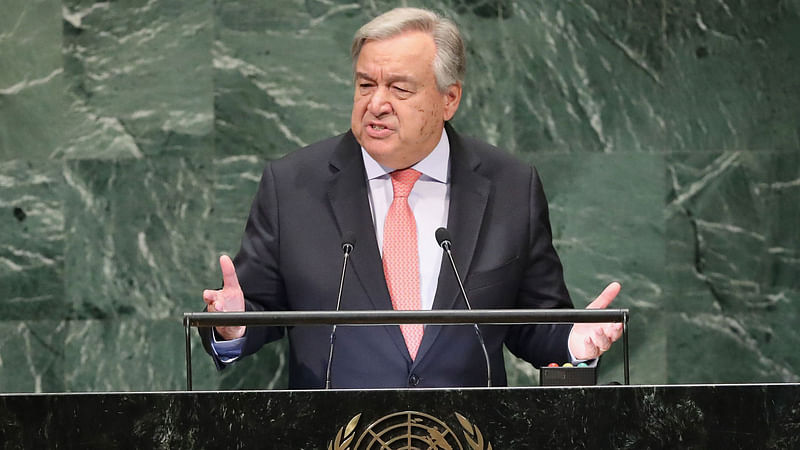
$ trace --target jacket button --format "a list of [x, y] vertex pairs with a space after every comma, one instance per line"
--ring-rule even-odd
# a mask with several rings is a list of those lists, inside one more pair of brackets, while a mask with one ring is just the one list
[[408, 380], [409, 387], [410, 386], [416, 386], [419, 384], [420, 378], [415, 374], [411, 374]]

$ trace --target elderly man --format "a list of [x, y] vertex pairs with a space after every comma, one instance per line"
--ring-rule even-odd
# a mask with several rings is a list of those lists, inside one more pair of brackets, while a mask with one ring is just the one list
[[[453, 274], [434, 237], [435, 229], [446, 226], [451, 232], [455, 258], [473, 308], [572, 308], [564, 282], [561, 264], [552, 244], [547, 204], [537, 172], [494, 146], [459, 135], [448, 123], [460, 104], [465, 67], [465, 47], [455, 24], [427, 10], [401, 8], [387, 12], [363, 26], [354, 36], [352, 52], [355, 86], [350, 131], [296, 151], [266, 166], [248, 219], [240, 251], [233, 262], [226, 255], [220, 258], [224, 288], [203, 292], [208, 311], [277, 310], [335, 310], [344, 235], [352, 233], [358, 239], [351, 257], [351, 274], [344, 283], [342, 310], [399, 309], [466, 309]], [[335, 355], [331, 367], [333, 388], [476, 386], [487, 385], [484, 356], [472, 326], [401, 326], [338, 328]], [[491, 365], [493, 385], [506, 385], [502, 346], [535, 365], [593, 359], [606, 351], [622, 332], [619, 324], [582, 324], [574, 325], [481, 326]], [[288, 333], [290, 345], [289, 384], [291, 388], [322, 388], [325, 382], [329, 345], [329, 327], [220, 327], [203, 332], [205, 346], [220, 368]], [[612, 282], [589, 307], [605, 308], [617, 294], [621, 286]]]

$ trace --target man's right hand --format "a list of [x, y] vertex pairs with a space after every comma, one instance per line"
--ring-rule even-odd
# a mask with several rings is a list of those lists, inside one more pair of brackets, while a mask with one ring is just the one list
[[[220, 265], [223, 277], [223, 288], [218, 290], [203, 290], [203, 298], [206, 304], [208, 312], [244, 312], [244, 296], [238, 281], [234, 265], [230, 257], [226, 255], [222, 255], [219, 260]], [[228, 340], [242, 337], [245, 333], [246, 327], [242, 326], [227, 326], [225, 327], [216, 327], [217, 332], [223, 339]]]

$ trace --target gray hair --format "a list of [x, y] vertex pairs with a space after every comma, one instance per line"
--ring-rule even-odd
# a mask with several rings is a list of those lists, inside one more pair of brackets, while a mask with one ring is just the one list
[[446, 92], [448, 87], [458, 82], [463, 83], [466, 69], [466, 61], [465, 48], [460, 32], [454, 22], [434, 12], [428, 10], [415, 8], [395, 8], [375, 18], [360, 28], [354, 36], [351, 49], [351, 55], [354, 74], [356, 64], [363, 45], [369, 40], [384, 40], [408, 31], [420, 31], [428, 33], [433, 37], [436, 49], [433, 65], [433, 70], [439, 92]]

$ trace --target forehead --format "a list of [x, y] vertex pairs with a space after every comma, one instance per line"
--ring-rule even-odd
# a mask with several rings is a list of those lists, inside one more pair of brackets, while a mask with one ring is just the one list
[[371, 75], [375, 72], [390, 72], [396, 74], [420, 74], [426, 72], [432, 73], [434, 56], [436, 50], [434, 41], [430, 34], [418, 31], [409, 31], [383, 40], [369, 40], [362, 46], [356, 66], [358, 72], [366, 73]]

